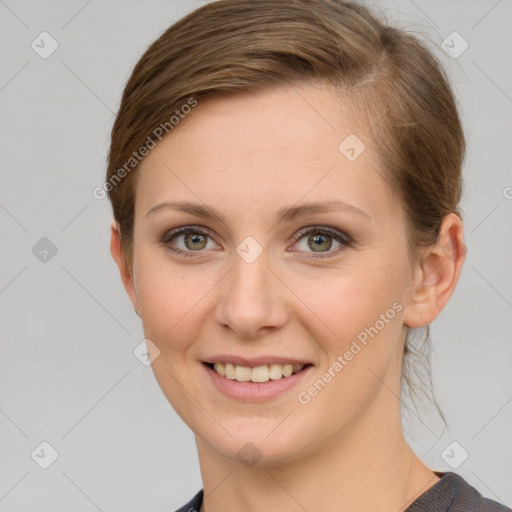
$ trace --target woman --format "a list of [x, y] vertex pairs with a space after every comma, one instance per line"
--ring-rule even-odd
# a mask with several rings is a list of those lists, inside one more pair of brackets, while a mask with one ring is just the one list
[[220, 0], [198, 9], [169, 28], [142, 56], [128, 81], [112, 133], [106, 188], [114, 209], [111, 249], [127, 292], [143, 324], [150, 363], [164, 395], [195, 434], [204, 488], [181, 511], [340, 511], [501, 511], [507, 508], [482, 496], [457, 474], [431, 471], [409, 447], [402, 432], [399, 400], [410, 329], [427, 326], [438, 316], [455, 289], [465, 257], [463, 227], [459, 209], [465, 141], [453, 94], [441, 66], [416, 38], [384, 24], [360, 4], [335, 0]]

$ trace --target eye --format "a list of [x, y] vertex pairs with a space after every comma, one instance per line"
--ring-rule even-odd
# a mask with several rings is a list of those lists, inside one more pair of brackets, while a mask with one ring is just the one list
[[[300, 231], [296, 237], [294, 245], [298, 248], [290, 250], [294, 252], [298, 250], [304, 252], [309, 252], [313, 258], [322, 258], [331, 257], [340, 252], [353, 243], [351, 237], [336, 229], [325, 226], [311, 226]], [[191, 257], [198, 256], [205, 249], [213, 249], [209, 242], [215, 244], [211, 238], [210, 233], [206, 230], [197, 226], [184, 226], [166, 233], [160, 241], [164, 245], [172, 252], [187, 257]], [[330, 250], [333, 246], [333, 239], [339, 250]]]
[[[352, 239], [347, 235], [333, 228], [322, 226], [312, 226], [303, 230], [297, 235], [295, 244], [299, 250], [306, 252], [313, 252], [312, 258], [321, 258], [330, 257], [340, 252], [351, 245]], [[341, 250], [330, 250], [333, 245], [333, 238]], [[292, 251], [298, 250], [294, 248]]]
[[166, 233], [160, 242], [167, 246], [170, 251], [174, 253], [189, 257], [195, 256], [194, 252], [199, 253], [204, 249], [211, 249], [207, 242], [211, 241], [209, 232], [196, 226], [185, 226]]

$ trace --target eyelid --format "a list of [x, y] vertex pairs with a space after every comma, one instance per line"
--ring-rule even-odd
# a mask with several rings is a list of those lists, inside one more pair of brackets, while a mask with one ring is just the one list
[[[316, 259], [333, 257], [352, 245], [354, 241], [352, 237], [346, 233], [330, 226], [318, 225], [310, 225], [301, 229], [294, 235], [292, 245], [294, 245], [305, 236], [311, 233], [317, 233], [326, 235], [338, 241], [344, 248], [331, 250], [321, 253], [309, 252], [310, 256], [305, 256], [303, 258]], [[168, 231], [161, 237], [160, 242], [166, 247], [173, 238], [192, 232], [208, 236], [212, 240], [218, 245], [210, 229], [199, 225], [186, 225]], [[176, 254], [181, 254], [186, 256], [195, 257], [194, 252], [198, 253], [196, 257], [200, 257], [204, 250], [197, 251], [185, 250], [178, 248], [169, 248], [170, 251]], [[292, 248], [291, 252], [304, 252]]]
[[299, 240], [306, 235], [313, 232], [314, 233], [318, 232], [321, 233], [326, 234], [336, 239], [341, 239], [344, 243], [349, 244], [353, 242], [353, 239], [347, 234], [335, 228], [329, 226], [319, 225], [312, 225], [301, 229], [294, 237], [294, 243]]
[[291, 252], [298, 252], [300, 258], [305, 260], [316, 261], [324, 259], [328, 259], [336, 257], [354, 244], [354, 240], [351, 236], [340, 230], [329, 226], [319, 225], [311, 225], [300, 230], [294, 238], [293, 245], [294, 245], [310, 233], [317, 233], [321, 235], [325, 235], [337, 241], [341, 245], [334, 249], [323, 252], [306, 251], [302, 251], [295, 249], [288, 250]]
[[185, 226], [181, 226], [177, 228], [167, 231], [161, 238], [162, 242], [167, 243], [174, 237], [178, 235], [185, 234], [191, 232], [195, 232], [206, 235], [213, 239], [216, 237], [212, 236], [212, 231], [205, 227], [196, 225], [187, 225]]
[[172, 239], [190, 233], [201, 234], [210, 238], [215, 244], [220, 245], [215, 241], [215, 237], [212, 234], [211, 230], [205, 227], [196, 225], [186, 225], [166, 231], [162, 237], [157, 240], [160, 245], [167, 249], [170, 253], [187, 258], [199, 258], [207, 251], [197, 251], [185, 250], [178, 247], [171, 247], [170, 243]]

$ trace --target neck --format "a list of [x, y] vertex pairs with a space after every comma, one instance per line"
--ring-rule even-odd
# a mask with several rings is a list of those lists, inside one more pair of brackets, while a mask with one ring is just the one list
[[363, 416], [346, 425], [331, 439], [299, 459], [280, 465], [261, 462], [251, 468], [222, 456], [200, 438], [196, 437], [204, 491], [203, 511], [218, 512], [228, 509], [232, 512], [261, 512], [271, 510], [290, 512], [300, 510], [347, 511], [364, 510], [368, 512], [403, 511], [419, 496], [438, 481], [439, 477], [424, 465], [407, 444], [402, 433], [398, 400], [389, 390], [384, 392], [384, 399], [376, 400]]

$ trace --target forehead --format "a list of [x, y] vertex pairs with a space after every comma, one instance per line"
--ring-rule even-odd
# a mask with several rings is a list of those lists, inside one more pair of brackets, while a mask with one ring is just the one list
[[145, 211], [158, 202], [170, 200], [199, 200], [222, 208], [231, 205], [240, 211], [277, 210], [282, 203], [295, 203], [303, 198], [308, 200], [337, 199], [352, 203], [371, 211], [374, 216], [382, 215], [395, 201], [391, 196], [388, 183], [383, 179], [377, 155], [363, 122], [355, 124], [349, 107], [331, 87], [314, 85], [280, 87], [262, 92], [220, 96], [201, 101], [149, 154], [141, 164], [135, 209]]

